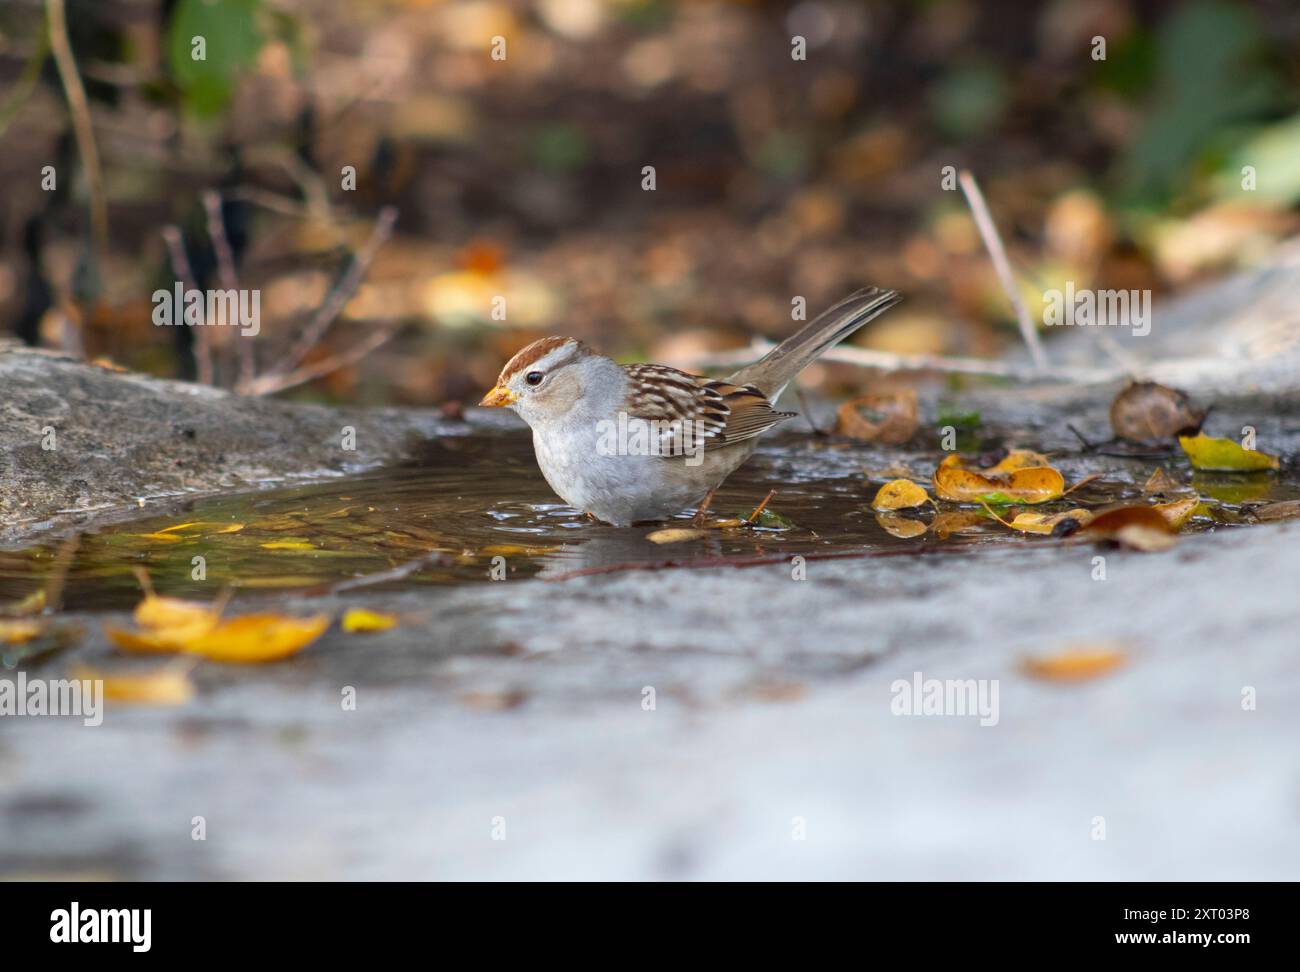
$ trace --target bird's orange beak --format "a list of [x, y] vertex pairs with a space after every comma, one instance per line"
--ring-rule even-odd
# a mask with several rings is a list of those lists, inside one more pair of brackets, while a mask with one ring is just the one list
[[483, 397], [479, 405], [483, 407], [504, 407], [513, 404], [517, 399], [516, 393], [505, 387], [497, 385]]

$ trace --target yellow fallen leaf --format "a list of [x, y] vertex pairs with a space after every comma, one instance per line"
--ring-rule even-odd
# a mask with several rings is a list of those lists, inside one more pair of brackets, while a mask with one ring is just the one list
[[249, 614], [225, 620], [206, 633], [188, 642], [183, 649], [186, 653], [199, 655], [212, 661], [237, 663], [258, 663], [274, 661], [290, 656], [320, 637], [331, 622], [328, 614], [299, 618], [270, 614]]
[[147, 672], [110, 674], [82, 665], [73, 667], [72, 678], [102, 682], [103, 697], [108, 700], [130, 704], [161, 705], [179, 705], [187, 702], [194, 696], [194, 687], [188, 675], [188, 669], [179, 668], [174, 665], [166, 665]]
[[341, 621], [341, 627], [343, 631], [350, 633], [374, 632], [386, 630], [393, 627], [397, 624], [397, 618], [392, 615], [375, 612], [359, 608], [350, 608], [344, 614]]
[[888, 512], [876, 513], [876, 520], [879, 526], [892, 536], [903, 539], [910, 539], [926, 534], [928, 527], [924, 522], [898, 513]]
[[888, 511], [919, 507], [930, 500], [925, 488], [907, 479], [895, 479], [883, 485], [877, 493], [872, 503], [873, 510]]
[[308, 551], [317, 549], [314, 544], [307, 541], [299, 540], [287, 540], [270, 541], [260, 544], [263, 549], [274, 550], [283, 550]]
[[669, 544], [697, 539], [709, 536], [709, 531], [704, 529], [690, 528], [667, 528], [654, 531], [647, 535], [646, 539], [657, 544]]
[[1003, 475], [1020, 469], [1050, 467], [1050, 463], [1046, 456], [1030, 450], [1010, 450], [1006, 456], [995, 465], [984, 471], [990, 475]]
[[212, 534], [223, 534], [239, 532], [244, 529], [244, 523], [226, 523], [218, 521], [195, 521], [171, 526], [156, 532], [160, 534], [166, 534], [184, 531]]
[[1279, 468], [1280, 462], [1277, 456], [1251, 449], [1246, 449], [1231, 439], [1210, 437], [1200, 434], [1196, 436], [1179, 436], [1179, 442], [1194, 469], [1204, 470], [1245, 472]]
[[15, 644], [21, 644], [31, 641], [42, 634], [45, 626], [41, 621], [30, 619], [19, 619], [15, 620], [0, 620], [0, 643]]
[[1085, 526], [1092, 520], [1093, 514], [1087, 510], [1079, 508], [1056, 514], [1020, 513], [1006, 525], [1020, 532], [1044, 535], [1051, 535], [1068, 528], [1060, 526], [1067, 521], [1073, 521], [1080, 526]]
[[1186, 499], [1155, 505], [1155, 509], [1163, 516], [1170, 525], [1176, 529], [1181, 529], [1191, 518], [1200, 503], [1199, 497], [1191, 497]]
[[132, 613], [138, 630], [134, 631], [105, 627], [105, 636], [124, 651], [154, 653], [175, 653], [183, 650], [186, 644], [212, 629], [220, 620], [220, 609], [209, 605], [176, 598], [147, 594]]
[[955, 502], [1003, 504], [1017, 503], [1036, 504], [1056, 499], [1064, 492], [1064, 479], [1057, 470], [1049, 466], [1020, 465], [1038, 454], [1023, 453], [1009, 456], [996, 466], [988, 470], [967, 469], [958, 455], [947, 456], [934, 473], [933, 482], [937, 498]]
[[1115, 645], [1074, 646], [1054, 654], [1026, 657], [1022, 662], [1022, 671], [1033, 677], [1056, 681], [1081, 681], [1097, 677], [1118, 668], [1126, 662], [1126, 654], [1123, 647]]
[[528, 546], [505, 544], [483, 546], [478, 552], [479, 555], [488, 556], [538, 556], [549, 552], [554, 548], [545, 546]]
[[12, 617], [38, 614], [45, 609], [47, 602], [47, 595], [45, 589], [41, 589], [17, 601], [0, 605], [0, 615]]
[[154, 532], [156, 533], [138, 534], [133, 534], [132, 536], [138, 539], [144, 539], [164, 543], [179, 543], [186, 539], [184, 536], [172, 533]]

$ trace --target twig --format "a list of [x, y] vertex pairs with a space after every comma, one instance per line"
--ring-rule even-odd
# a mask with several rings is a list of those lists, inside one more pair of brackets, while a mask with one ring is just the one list
[[302, 590], [299, 596], [324, 596], [403, 579], [426, 567], [439, 566], [449, 562], [447, 555], [439, 550], [403, 563], [394, 568], [376, 573], [363, 575], [338, 582], [320, 585]]
[[[202, 199], [206, 214], [208, 231], [217, 261], [219, 276], [224, 290], [239, 290], [239, 282], [233, 255], [225, 229], [221, 195], [212, 189], [202, 192]], [[244, 335], [239, 335], [235, 341], [239, 363], [237, 383], [250, 383], [254, 379], [255, 367], [252, 341], [239, 339]]]
[[6, 100], [0, 108], [0, 136], [4, 132], [39, 84], [41, 72], [50, 50], [48, 29], [42, 29], [39, 34], [35, 48]]
[[747, 519], [746, 523], [754, 523], [772, 499], [776, 492], [776, 489], [771, 489], [761, 502], [758, 505]]
[[81, 534], [77, 533], [63, 542], [56, 553], [51, 571], [46, 579], [45, 594], [45, 613], [55, 613], [59, 610], [68, 573], [81, 540]]
[[1091, 452], [1097, 447], [1079, 432], [1072, 423], [1067, 423], [1067, 427], [1079, 440], [1083, 447], [1085, 452]]
[[[179, 229], [173, 225], [166, 225], [161, 231], [168, 250], [173, 269], [186, 292], [196, 289], [192, 269], [187, 256], [182, 235]], [[214, 382], [209, 336], [205, 321], [195, 326], [194, 354], [198, 379], [200, 383], [210, 385]], [[189, 326], [184, 324], [184, 305], [182, 301], [182, 307], [173, 308], [173, 313], [180, 318], [173, 323], [183, 326]]]
[[975, 221], [1003, 288], [1015, 312], [1022, 337], [1028, 347], [1036, 367], [1041, 370], [1047, 367], [1047, 360], [1041, 345], [1037, 331], [1029, 315], [1015, 281], [1005, 249], [974, 176], [966, 169], [959, 174], [959, 182], [969, 204]]
[[[1008, 378], [1020, 380], [1044, 379], [1076, 383], [1103, 382], [1122, 377], [1122, 373], [1109, 369], [1058, 367], [1044, 369], [985, 359], [916, 354], [900, 354], [857, 347], [840, 345], [825, 352], [817, 360], [825, 362], [836, 362], [885, 371], [933, 371]], [[727, 367], [751, 363], [775, 347], [772, 342], [754, 341], [746, 348], [697, 356], [689, 362], [689, 366], [698, 368]]]
[[101, 255], [107, 250], [108, 230], [108, 215], [99, 158], [85, 94], [68, 37], [64, 0], [45, 0], [50, 46], [64, 89], [73, 122], [75, 136], [85, 172], [90, 195], [91, 227], [97, 250]]
[[350, 349], [305, 366], [283, 375], [272, 373], [253, 379], [246, 384], [241, 384], [236, 387], [237, 392], [244, 395], [259, 396], [282, 391], [321, 377], [357, 362], [392, 338], [398, 329], [392, 327], [375, 333]]
[[381, 212], [371, 235], [364, 246], [354, 254], [350, 265], [284, 359], [270, 371], [269, 375], [286, 375], [301, 363], [331, 325], [364, 277], [378, 250], [391, 235], [398, 213], [395, 207], [387, 206]]

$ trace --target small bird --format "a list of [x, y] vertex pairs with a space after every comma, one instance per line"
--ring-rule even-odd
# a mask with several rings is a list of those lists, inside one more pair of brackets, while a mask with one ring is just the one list
[[820, 355], [902, 299], [896, 291], [869, 287], [842, 299], [758, 361], [721, 380], [694, 375], [667, 366], [651, 364], [621, 365], [571, 337], [549, 336], [524, 347], [503, 367], [495, 387], [480, 401], [481, 406], [511, 408], [531, 426], [537, 462], [549, 485], [568, 505], [614, 527], [664, 519], [692, 507], [705, 508], [715, 489], [754, 452], [759, 435], [797, 413], [777, 411], [772, 405], [789, 383]]

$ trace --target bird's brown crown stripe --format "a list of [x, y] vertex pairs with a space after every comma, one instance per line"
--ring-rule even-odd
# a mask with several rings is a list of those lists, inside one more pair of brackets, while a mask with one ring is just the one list
[[499, 383], [503, 384], [516, 374], [567, 343], [574, 345], [576, 355], [586, 353], [586, 347], [568, 337], [550, 336], [533, 342], [519, 351], [507, 362], [500, 374]]

